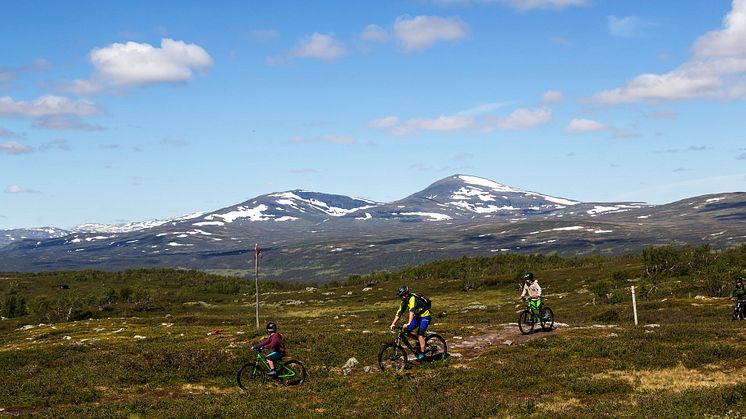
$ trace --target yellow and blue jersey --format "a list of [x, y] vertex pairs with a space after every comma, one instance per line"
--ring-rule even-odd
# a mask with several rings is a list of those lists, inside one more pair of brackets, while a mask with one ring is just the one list
[[414, 311], [415, 316], [422, 317], [426, 317], [431, 315], [430, 310], [424, 308], [424, 302], [420, 299], [416, 298], [415, 295], [411, 294], [408, 299], [400, 302], [399, 308], [396, 314], [398, 318], [406, 311]]

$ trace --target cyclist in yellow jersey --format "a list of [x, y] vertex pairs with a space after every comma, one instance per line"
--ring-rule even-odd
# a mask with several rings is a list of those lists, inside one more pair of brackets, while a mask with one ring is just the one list
[[399, 307], [390, 326], [391, 329], [395, 329], [397, 321], [401, 318], [405, 311], [409, 312], [408, 320], [403, 329], [405, 332], [409, 332], [410, 336], [414, 337], [413, 330], [418, 329], [416, 337], [419, 343], [419, 351], [416, 358], [421, 361], [425, 358], [424, 354], [425, 346], [425, 333], [432, 318], [429, 308], [427, 306], [427, 300], [416, 293], [410, 291], [408, 287], [405, 285], [398, 289], [397, 295], [401, 300]]

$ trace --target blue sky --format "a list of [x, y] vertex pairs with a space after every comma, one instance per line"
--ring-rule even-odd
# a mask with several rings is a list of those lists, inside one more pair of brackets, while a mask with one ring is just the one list
[[218, 209], [262, 194], [298, 188], [388, 202], [405, 197], [446, 176], [462, 172], [519, 188], [581, 201], [642, 201], [659, 204], [704, 194], [746, 190], [746, 0], [466, 0], [210, 2], [184, 1], [54, 1], [0, 2], [0, 194], [0, 228], [52, 226], [68, 228], [78, 224], [132, 222]]

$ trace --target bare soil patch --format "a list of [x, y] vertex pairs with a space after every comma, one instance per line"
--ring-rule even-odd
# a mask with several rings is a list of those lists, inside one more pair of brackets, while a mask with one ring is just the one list
[[455, 337], [449, 341], [449, 352], [461, 354], [463, 358], [468, 359], [475, 358], [487, 351], [498, 346], [510, 346], [523, 344], [534, 339], [540, 338], [563, 332], [568, 328], [555, 328], [550, 331], [542, 331], [540, 327], [536, 329], [531, 333], [526, 335], [522, 335], [516, 324], [512, 323], [506, 324], [485, 326], [474, 330], [478, 332], [470, 336], [466, 336], [459, 339]]

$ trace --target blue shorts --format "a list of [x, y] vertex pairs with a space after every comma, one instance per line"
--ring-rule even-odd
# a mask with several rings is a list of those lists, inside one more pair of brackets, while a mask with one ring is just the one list
[[431, 316], [421, 317], [413, 317], [412, 324], [409, 325], [408, 330], [411, 331], [416, 328], [418, 329], [417, 336], [424, 336], [430, 322], [432, 318]]
[[268, 359], [273, 361], [274, 362], [279, 362], [283, 356], [284, 355], [280, 352], [271, 352], [265, 357]]

